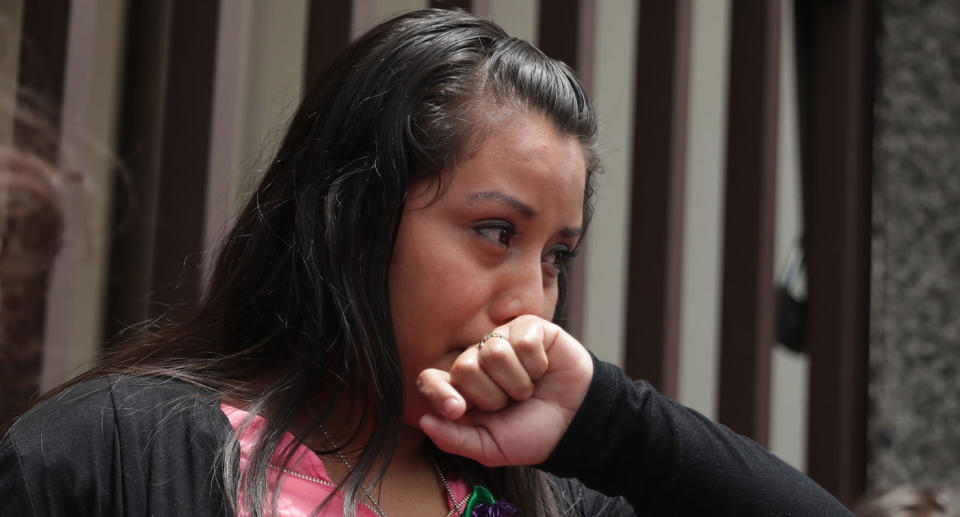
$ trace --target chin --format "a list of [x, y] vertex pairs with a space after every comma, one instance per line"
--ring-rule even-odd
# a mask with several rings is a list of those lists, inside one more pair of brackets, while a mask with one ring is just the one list
[[405, 412], [402, 419], [404, 426], [420, 432], [419, 421], [420, 417], [428, 413], [425, 411], [415, 411], [413, 412]]
[[425, 401], [418, 393], [415, 400], [411, 403], [407, 403], [403, 409], [401, 420], [405, 426], [419, 429], [419, 420], [424, 414], [433, 413], [426, 400]]

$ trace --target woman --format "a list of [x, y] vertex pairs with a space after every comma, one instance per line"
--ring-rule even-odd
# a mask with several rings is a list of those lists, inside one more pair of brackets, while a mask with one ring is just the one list
[[[754, 444], [659, 396], [644, 383], [630, 383], [617, 368], [599, 362], [550, 320], [562, 306], [564, 267], [575, 251], [589, 219], [591, 180], [597, 170], [595, 114], [581, 86], [568, 69], [489, 22], [462, 13], [427, 10], [403, 15], [376, 27], [345, 51], [303, 101], [274, 161], [226, 240], [198, 316], [119, 353], [32, 409], [13, 426], [0, 447], [0, 515], [76, 513], [85, 508], [92, 514], [397, 515], [601, 515], [731, 513], [845, 514], [845, 510], [820, 488]], [[536, 465], [562, 476], [576, 476], [616, 500], [529, 466]]]

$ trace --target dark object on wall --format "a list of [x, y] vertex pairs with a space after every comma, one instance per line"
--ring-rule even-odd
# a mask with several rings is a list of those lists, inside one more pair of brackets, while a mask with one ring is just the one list
[[806, 267], [803, 250], [797, 247], [789, 256], [786, 267], [777, 285], [777, 312], [776, 329], [777, 341], [788, 349], [796, 353], [804, 353], [806, 349], [805, 340], [808, 321], [808, 302], [805, 292], [805, 271]]

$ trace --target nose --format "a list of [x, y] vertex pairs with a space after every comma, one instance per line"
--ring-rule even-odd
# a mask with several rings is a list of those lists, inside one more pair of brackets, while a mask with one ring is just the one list
[[502, 325], [519, 316], [531, 314], [547, 319], [552, 317], [554, 298], [548, 292], [544, 282], [543, 273], [540, 257], [535, 256], [505, 267], [502, 275], [498, 280], [498, 288], [489, 308], [491, 319], [495, 325]]

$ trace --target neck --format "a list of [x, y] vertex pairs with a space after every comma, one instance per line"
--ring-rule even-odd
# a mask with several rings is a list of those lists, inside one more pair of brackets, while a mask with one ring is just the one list
[[[415, 471], [424, 471], [426, 467], [432, 467], [431, 459], [424, 453], [423, 447], [425, 436], [419, 429], [403, 426], [401, 429], [400, 438], [386, 468], [386, 476], [407, 475]], [[323, 458], [329, 472], [331, 468], [331, 456], [337, 465], [333, 466], [333, 470], [345, 470], [345, 467], [336, 455], [327, 455]], [[377, 472], [387, 459], [381, 455], [371, 470], [371, 474]], [[348, 462], [352, 465], [356, 464], [356, 458], [360, 453], [349, 454]], [[347, 472], [343, 471], [344, 477]], [[358, 439], [359, 444], [363, 442]], [[330, 448], [328, 444], [325, 448]]]
[[401, 428], [400, 438], [394, 456], [394, 460], [405, 461], [409, 461], [423, 457], [423, 447], [425, 443], [426, 437], [420, 429], [403, 425]]
[[[441, 482], [430, 457], [424, 450], [425, 436], [418, 428], [402, 425], [398, 442], [388, 464], [382, 463], [388, 459], [381, 454], [362, 483], [368, 487], [364, 491], [383, 509], [384, 514], [395, 517], [430, 515], [443, 515], [447, 512], [449, 487]], [[356, 465], [360, 450], [370, 437], [372, 428], [364, 428], [350, 443], [346, 441], [353, 426], [337, 425], [338, 419], [334, 420], [324, 428], [330, 436], [329, 440], [320, 432], [313, 433], [306, 441], [307, 446], [320, 451], [329, 450], [338, 445], [345, 445], [340, 456], [335, 453], [321, 455], [328, 477], [339, 486]], [[376, 485], [373, 478], [382, 467], [386, 467], [383, 478]]]
[[[305, 445], [318, 452], [340, 447], [342, 459], [334, 452], [327, 454], [321, 454], [326, 469], [332, 480], [339, 484], [349, 472], [343, 460], [350, 464], [350, 470], [356, 466], [363, 447], [372, 435], [372, 428], [367, 426], [359, 430], [351, 440], [350, 435], [356, 427], [356, 422], [343, 418], [330, 418], [322, 430], [326, 432], [313, 432], [305, 441]], [[370, 471], [372, 477], [383, 465], [383, 461], [390, 461], [386, 468], [386, 475], [391, 476], [395, 474], [408, 474], [412, 471], [423, 471], [425, 466], [433, 467], [429, 456], [425, 455], [423, 449], [426, 437], [420, 429], [401, 424], [398, 442], [390, 458], [386, 458], [384, 454], [380, 454]], [[291, 432], [296, 428], [305, 429], [310, 423], [304, 419], [292, 426]], [[367, 485], [372, 480], [368, 479], [363, 482]]]

